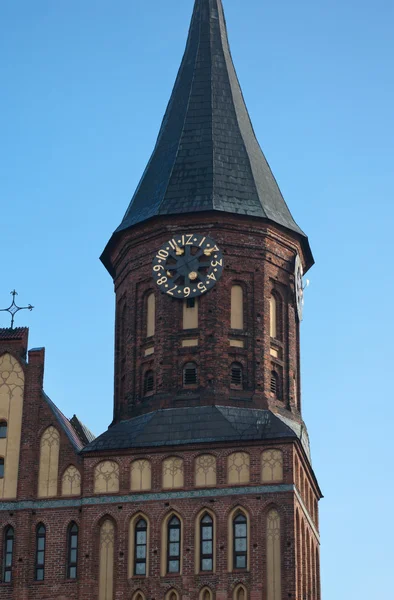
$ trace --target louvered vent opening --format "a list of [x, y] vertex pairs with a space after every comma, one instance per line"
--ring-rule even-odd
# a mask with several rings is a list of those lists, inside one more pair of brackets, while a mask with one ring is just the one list
[[279, 395], [279, 384], [278, 377], [277, 373], [273, 371], [271, 374], [271, 378], [270, 389], [271, 393], [273, 393], [277, 398]]
[[152, 371], [150, 371], [146, 373], [144, 383], [144, 395], [148, 395], [154, 391], [154, 376]]
[[242, 387], [242, 382], [243, 384], [242, 377], [242, 369], [241, 365], [232, 365], [231, 370], [231, 385], [238, 387]]
[[196, 366], [192, 364], [187, 364], [184, 369], [184, 373], [183, 382], [185, 386], [197, 384], [197, 370]]

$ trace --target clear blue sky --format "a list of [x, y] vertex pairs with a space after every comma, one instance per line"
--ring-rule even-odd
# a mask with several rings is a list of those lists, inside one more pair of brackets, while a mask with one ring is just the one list
[[[392, 596], [393, 484], [393, 320], [394, 129], [393, 114], [394, 5], [391, 0], [298, 0], [224, 0], [232, 52], [258, 138], [298, 223], [309, 235], [316, 262], [310, 273], [302, 335], [304, 416], [310, 431], [314, 466], [325, 496], [321, 508], [323, 600], [373, 600]], [[114, 296], [112, 282], [98, 258], [113, 229], [118, 225], [151, 152], [182, 55], [193, 4], [192, 0], [151, 0], [147, 3], [127, 0], [2, 0], [0, 4], [0, 122], [1, 266], [0, 305], [6, 307], [12, 287], [19, 291], [19, 302], [35, 304], [35, 312], [18, 317], [17, 323], [30, 325], [30, 346], [46, 346], [45, 390], [69, 417], [76, 411], [97, 435], [107, 427], [112, 417]], [[8, 323], [0, 312], [0, 327]]]

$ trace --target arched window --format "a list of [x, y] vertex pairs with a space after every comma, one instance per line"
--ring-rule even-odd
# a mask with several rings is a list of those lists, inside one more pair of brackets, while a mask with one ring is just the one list
[[68, 579], [77, 579], [78, 557], [78, 537], [79, 531], [78, 527], [76, 523], [71, 523], [68, 530], [68, 553], [67, 576]]
[[272, 370], [271, 373], [270, 389], [271, 393], [276, 397], [274, 398], [281, 399], [281, 392], [280, 379], [278, 373], [274, 370]]
[[213, 547], [214, 539], [213, 524], [213, 520], [211, 516], [207, 513], [202, 516], [200, 523], [200, 571], [207, 572], [213, 571]]
[[269, 512], [267, 518], [267, 600], [281, 600], [282, 596], [281, 585], [281, 527], [280, 516], [277, 510], [274, 509]]
[[152, 370], [150, 370], [145, 373], [144, 380], [144, 396], [152, 395], [154, 391], [154, 374]]
[[262, 482], [267, 483], [265, 482], [283, 481], [283, 453], [279, 450], [271, 449], [263, 452], [262, 457]]
[[45, 576], [45, 561], [46, 539], [46, 528], [42, 523], [37, 526], [36, 531], [36, 543], [35, 566], [35, 581], [43, 581]]
[[180, 573], [181, 548], [181, 523], [179, 519], [175, 515], [168, 521], [167, 543], [167, 573]]
[[233, 595], [233, 600], [247, 600], [247, 595], [246, 588], [242, 585], [238, 585], [235, 589]]
[[197, 374], [197, 367], [195, 363], [190, 362], [185, 365], [183, 369], [183, 385], [185, 386], [196, 385], [198, 381]]
[[145, 459], [136, 459], [131, 463], [130, 486], [131, 491], [145, 491], [151, 489], [151, 464], [149, 460]]
[[242, 330], [244, 329], [244, 295], [242, 286], [238, 285], [233, 285], [231, 291], [231, 329]]
[[114, 563], [115, 541], [115, 528], [113, 523], [110, 519], [106, 519], [102, 524], [100, 528], [100, 548], [99, 571], [99, 600], [113, 600], [114, 578]]
[[247, 550], [248, 546], [247, 533], [247, 520], [244, 514], [238, 513], [233, 520], [233, 565], [235, 569], [247, 569]]
[[134, 593], [132, 597], [132, 600], [146, 600], [146, 598], [144, 594], [140, 591], [138, 591]]
[[244, 452], [235, 452], [228, 456], [227, 463], [227, 483], [232, 484], [238, 485], [244, 483], [249, 483], [250, 477], [250, 457], [248, 453]]
[[196, 458], [195, 465], [195, 483], [196, 487], [205, 487], [212, 486], [216, 485], [216, 475], [217, 471], [216, 464], [216, 458], [212, 455], [207, 454], [205, 455], [201, 455]]
[[204, 587], [200, 592], [199, 596], [199, 600], [213, 600], [213, 596], [212, 592], [208, 587]]
[[173, 489], [182, 488], [184, 485], [184, 464], [182, 459], [177, 457], [169, 457], [163, 461], [163, 487], [167, 489]]
[[3, 570], [2, 579], [3, 583], [10, 583], [12, 579], [13, 550], [14, 548], [14, 530], [12, 526], [8, 526], [5, 530], [4, 535], [3, 566]]
[[62, 479], [62, 496], [76, 496], [80, 495], [81, 491], [81, 475], [78, 469], [74, 465], [70, 465], [63, 474]]
[[94, 493], [98, 494], [101, 493], [115, 493], [119, 491], [119, 465], [113, 461], [102, 461], [95, 467], [94, 474]]
[[39, 477], [38, 488], [38, 495], [40, 498], [45, 497], [57, 496], [58, 480], [58, 473], [60, 442], [60, 436], [56, 428], [50, 425], [44, 432], [41, 438], [40, 449]]
[[0, 439], [5, 439], [7, 436], [7, 422], [5, 421], [0, 421]]
[[0, 458], [0, 479], [4, 478], [4, 458]]
[[155, 333], [155, 297], [154, 293], [150, 293], [147, 298], [146, 305], [146, 333], [147, 337], [152, 337]]
[[241, 364], [239, 363], [233, 363], [231, 366], [231, 387], [234, 388], [238, 389], [242, 389], [243, 385], [243, 369]]
[[179, 594], [176, 590], [172, 589], [168, 591], [165, 597], [165, 600], [179, 600]]
[[140, 518], [135, 525], [134, 557], [134, 575], [146, 576], [147, 572], [147, 524], [146, 519]]

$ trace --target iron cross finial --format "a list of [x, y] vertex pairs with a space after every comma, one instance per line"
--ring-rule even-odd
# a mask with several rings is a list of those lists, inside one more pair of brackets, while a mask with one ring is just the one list
[[11, 317], [11, 329], [13, 329], [14, 325], [15, 314], [21, 310], [28, 310], [32, 311], [34, 307], [30, 304], [29, 305], [25, 307], [21, 307], [17, 306], [15, 302], [15, 298], [18, 294], [14, 289], [11, 293], [12, 297], [13, 295], [13, 300], [11, 304], [8, 308], [2, 309], [0, 309], [0, 312], [6, 312], [10, 313]]

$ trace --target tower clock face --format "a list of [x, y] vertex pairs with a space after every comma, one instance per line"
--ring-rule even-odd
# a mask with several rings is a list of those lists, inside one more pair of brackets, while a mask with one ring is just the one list
[[297, 310], [300, 321], [301, 321], [303, 317], [304, 297], [304, 290], [302, 278], [303, 278], [303, 269], [300, 257], [297, 254], [295, 264], [295, 289]]
[[162, 292], [179, 299], [192, 298], [202, 295], [210, 290], [222, 276], [223, 266], [223, 255], [213, 239], [199, 234], [178, 234], [174, 238], [163, 244], [156, 254], [153, 260], [153, 278]]

